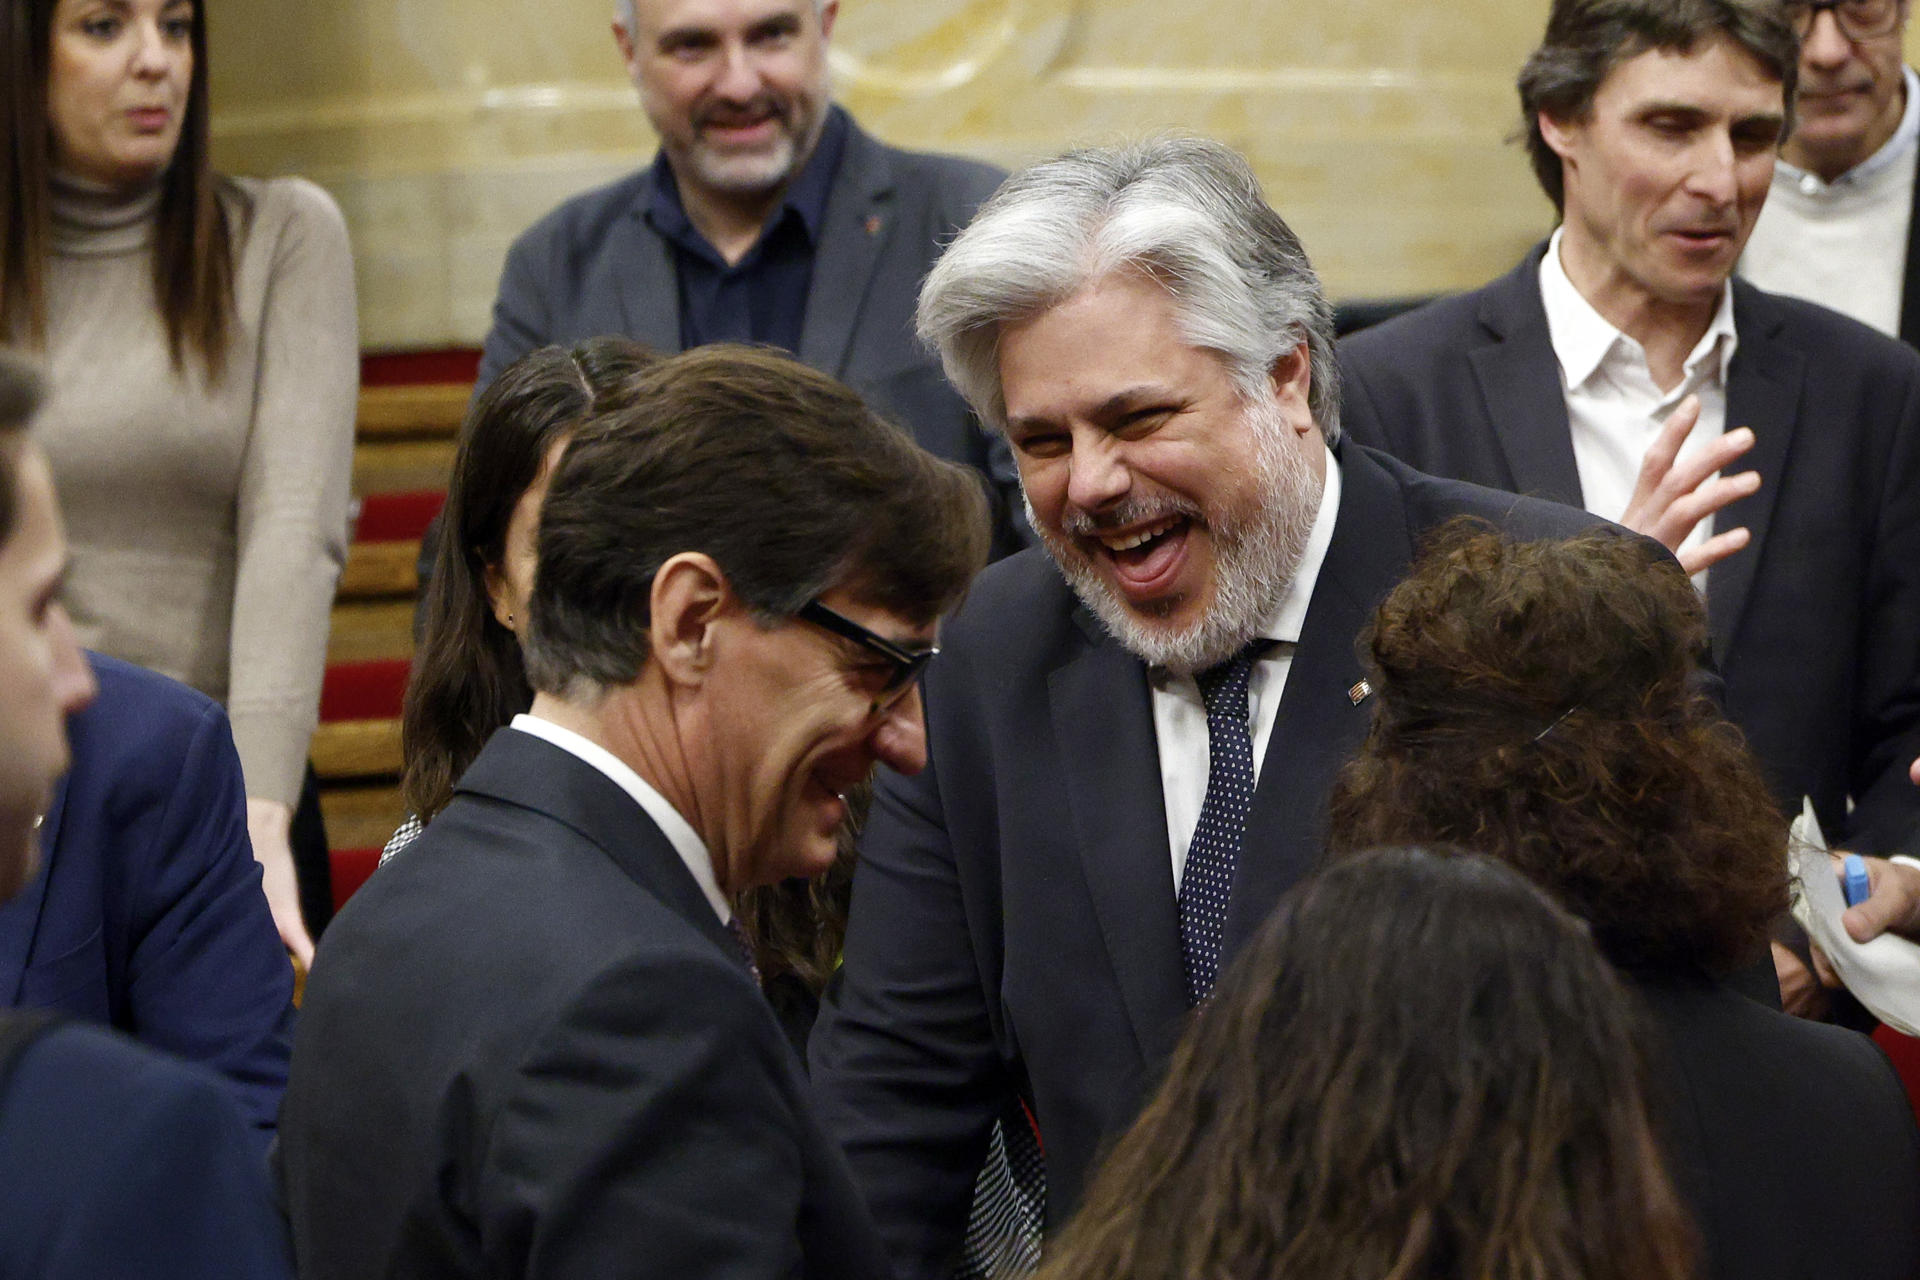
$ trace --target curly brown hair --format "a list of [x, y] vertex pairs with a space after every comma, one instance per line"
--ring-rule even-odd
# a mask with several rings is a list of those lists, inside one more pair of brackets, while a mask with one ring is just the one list
[[1095, 1178], [1080, 1212], [1050, 1248], [1039, 1280], [1241, 1280], [1253, 1278], [1476, 1280], [1680, 1280], [1693, 1274], [1695, 1233], [1658, 1156], [1646, 1108], [1647, 1077], [1634, 1005], [1577, 920], [1511, 869], [1483, 856], [1377, 849], [1339, 862], [1289, 893], [1234, 964], [1177, 1049], [1167, 1080]]
[[1697, 663], [1708, 645], [1704, 609], [1686, 575], [1663, 548], [1610, 527], [1565, 540], [1519, 543], [1458, 521], [1442, 529], [1362, 634], [1375, 700], [1369, 737], [1336, 782], [1331, 805], [1331, 846], [1335, 851], [1388, 843], [1448, 843], [1490, 854], [1518, 868], [1589, 922], [1602, 949], [1619, 965], [1658, 973], [1693, 967], [1721, 974], [1756, 958], [1772, 920], [1787, 907], [1786, 826], [1743, 739], [1701, 690]]

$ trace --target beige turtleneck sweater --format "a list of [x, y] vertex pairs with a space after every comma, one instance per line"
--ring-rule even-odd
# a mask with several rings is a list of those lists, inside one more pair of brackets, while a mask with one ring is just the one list
[[86, 645], [182, 680], [228, 705], [249, 796], [292, 804], [297, 797], [317, 713], [332, 596], [344, 554], [357, 387], [358, 345], [352, 264], [343, 219], [326, 193], [303, 180], [237, 181], [254, 204], [250, 220], [237, 216], [236, 317], [225, 374], [210, 387], [195, 357], [173, 369], [148, 265], [158, 188], [125, 198], [63, 178], [54, 189], [54, 237], [49, 263], [47, 352], [54, 393], [35, 430], [51, 459], [73, 553], [66, 600]]

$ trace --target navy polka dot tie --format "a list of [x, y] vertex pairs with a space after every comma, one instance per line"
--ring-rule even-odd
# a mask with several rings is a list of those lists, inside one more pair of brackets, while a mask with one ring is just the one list
[[752, 944], [738, 915], [734, 914], [730, 916], [726, 923], [726, 927], [738, 948], [740, 956], [756, 984], [761, 984], [762, 978], [756, 962]]
[[1223, 929], [1254, 787], [1253, 750], [1249, 721], [1248, 693], [1251, 667], [1270, 642], [1256, 639], [1228, 661], [1201, 672], [1196, 677], [1206, 711], [1209, 741], [1209, 766], [1207, 786], [1196, 829], [1188, 851], [1178, 897], [1181, 936], [1190, 1004], [1197, 1005], [1211, 993], [1217, 974]]

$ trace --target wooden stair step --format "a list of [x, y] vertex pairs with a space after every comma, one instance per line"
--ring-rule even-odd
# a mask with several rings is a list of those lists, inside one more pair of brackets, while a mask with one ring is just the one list
[[413, 648], [413, 624], [414, 603], [411, 599], [373, 601], [343, 601], [334, 605], [327, 654], [328, 664], [389, 659], [410, 660]]
[[455, 436], [461, 426], [472, 392], [471, 383], [457, 382], [365, 387], [360, 390], [357, 425], [360, 438], [403, 438], [411, 436]]
[[319, 724], [312, 740], [311, 758], [314, 769], [321, 780], [396, 778], [402, 770], [401, 727], [398, 717], [385, 719], [335, 721]]
[[355, 446], [352, 468], [352, 491], [359, 495], [425, 490], [444, 490], [449, 480], [457, 445], [452, 438], [382, 440], [362, 438]]
[[375, 542], [356, 542], [351, 545], [337, 588], [336, 599], [352, 601], [380, 599], [399, 596], [411, 599], [417, 594], [419, 584], [417, 563], [420, 549], [419, 540]]
[[336, 784], [322, 788], [320, 804], [331, 848], [382, 848], [405, 817], [405, 807], [396, 784], [389, 782], [353, 784]]

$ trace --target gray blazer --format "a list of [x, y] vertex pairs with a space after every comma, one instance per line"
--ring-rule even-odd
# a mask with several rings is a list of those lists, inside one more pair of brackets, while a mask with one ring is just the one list
[[[919, 287], [939, 252], [1004, 177], [1003, 171], [968, 159], [898, 150], [878, 142], [852, 123], [827, 207], [804, 314], [799, 359], [855, 388], [875, 408], [904, 424], [931, 453], [973, 466], [991, 480], [998, 554], [1027, 541], [1011, 454], [999, 434], [985, 430], [945, 379], [936, 357], [918, 342], [912, 316]], [[672, 248], [643, 217], [655, 191], [651, 170], [647, 169], [567, 201], [520, 236], [507, 257], [480, 368], [479, 385], [484, 387], [508, 364], [537, 347], [621, 333], [668, 354], [680, 350], [679, 296]]]

